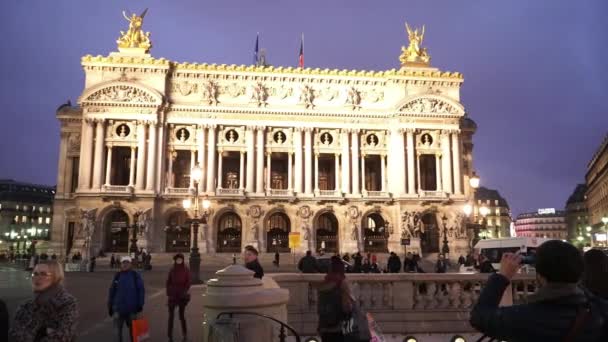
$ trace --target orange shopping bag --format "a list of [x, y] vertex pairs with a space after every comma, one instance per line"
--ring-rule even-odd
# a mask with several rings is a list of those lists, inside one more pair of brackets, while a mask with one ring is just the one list
[[149, 339], [149, 325], [148, 321], [144, 318], [138, 318], [140, 319], [136, 319], [132, 320], [132, 330], [133, 342], [139, 342], [148, 341]]

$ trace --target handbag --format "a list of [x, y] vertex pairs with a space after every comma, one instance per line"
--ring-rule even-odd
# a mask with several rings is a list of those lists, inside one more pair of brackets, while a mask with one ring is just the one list
[[132, 341], [135, 342], [149, 341], [150, 338], [149, 333], [149, 325], [148, 321], [144, 318], [138, 318], [132, 320], [131, 328], [132, 336], [133, 337]]
[[370, 341], [371, 337], [367, 316], [362, 310], [357, 303], [353, 302], [352, 310], [349, 316], [343, 320], [342, 320], [340, 324], [342, 333], [344, 337], [344, 341], [351, 342]]

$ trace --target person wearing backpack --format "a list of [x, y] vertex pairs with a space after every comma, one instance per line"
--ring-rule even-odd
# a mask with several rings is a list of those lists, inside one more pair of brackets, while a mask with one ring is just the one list
[[339, 257], [333, 256], [330, 260], [330, 266], [329, 271], [326, 275], [324, 281], [319, 285], [318, 292], [318, 305], [317, 309], [318, 317], [318, 331], [321, 337], [322, 342], [341, 342], [345, 340], [342, 331], [341, 322], [351, 314], [353, 303], [351, 299], [350, 289], [345, 279], [345, 274], [344, 265]]
[[131, 322], [143, 311], [145, 292], [143, 281], [140, 275], [132, 269], [131, 259], [128, 255], [121, 258], [120, 270], [114, 277], [109, 291], [108, 302], [108, 315], [113, 318], [117, 336], [117, 341], [122, 342], [122, 332], [123, 324], [127, 326], [131, 342], [132, 341]]

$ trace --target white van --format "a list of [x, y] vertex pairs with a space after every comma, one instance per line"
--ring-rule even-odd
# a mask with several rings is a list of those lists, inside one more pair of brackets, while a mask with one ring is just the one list
[[[498, 270], [500, 266], [500, 261], [502, 257], [503, 253], [514, 253], [519, 252], [523, 256], [528, 256], [535, 254], [535, 250], [543, 243], [554, 239], [546, 238], [522, 237], [517, 237], [513, 238], [508, 238], [488, 239], [480, 240], [474, 247], [474, 255], [484, 254], [491, 262], [494, 268]], [[526, 273], [533, 270], [533, 266], [525, 265], [522, 271]]]

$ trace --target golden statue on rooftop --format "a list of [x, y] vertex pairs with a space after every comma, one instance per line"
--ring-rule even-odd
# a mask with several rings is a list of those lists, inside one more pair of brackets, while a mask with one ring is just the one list
[[123, 16], [129, 23], [129, 28], [127, 32], [121, 31], [121, 37], [117, 40], [118, 48], [135, 48], [144, 49], [147, 53], [152, 46], [150, 40], [150, 32], [145, 32], [142, 30], [143, 20], [146, 14], [148, 9], [145, 9], [142, 14], [138, 16], [134, 12], [130, 17], [126, 15], [125, 11], [122, 12]]
[[430, 60], [430, 57], [426, 49], [421, 46], [424, 38], [425, 29], [424, 25], [419, 33], [419, 31], [417, 28], [413, 29], [409, 27], [406, 21], [405, 25], [409, 40], [409, 47], [402, 46], [402, 53], [399, 58], [403, 67], [411, 65], [421, 65], [425, 66], [429, 64]]

